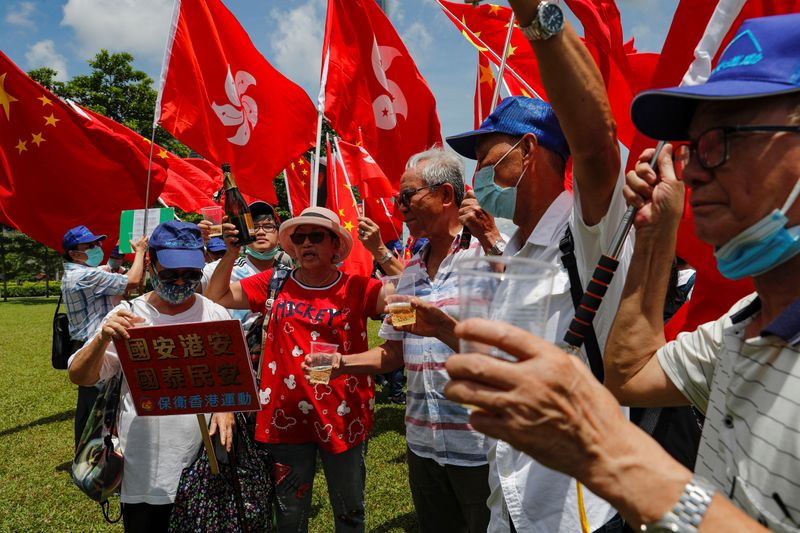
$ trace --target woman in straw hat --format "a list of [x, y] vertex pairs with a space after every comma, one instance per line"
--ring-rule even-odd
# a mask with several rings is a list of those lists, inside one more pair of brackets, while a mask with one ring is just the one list
[[[353, 245], [352, 236], [341, 226], [336, 213], [321, 207], [311, 207], [281, 225], [278, 238], [281, 246], [296, 260], [299, 267], [293, 270], [272, 304], [260, 388], [262, 409], [257, 415], [255, 439], [266, 444], [276, 461], [275, 476], [278, 505], [278, 531], [306, 531], [311, 505], [311, 491], [318, 452], [324, 468], [337, 532], [364, 531], [364, 496], [366, 440], [372, 426], [374, 406], [374, 385], [370, 376], [339, 376], [326, 383], [311, 384], [305, 379], [301, 365], [313, 342], [333, 343], [341, 354], [362, 352], [368, 349], [367, 320], [385, 311], [380, 282], [369, 277], [350, 275], [338, 270], [337, 265], [347, 257]], [[230, 284], [231, 269], [238, 254], [234, 226], [224, 225], [228, 248], [210, 281], [206, 294], [224, 307], [265, 311], [272, 270]]]

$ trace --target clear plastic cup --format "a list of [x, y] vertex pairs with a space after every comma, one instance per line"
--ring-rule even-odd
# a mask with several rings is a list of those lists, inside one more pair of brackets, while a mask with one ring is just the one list
[[416, 312], [409, 301], [415, 296], [415, 288], [416, 274], [402, 274], [404, 275], [386, 276], [381, 279], [383, 286], [385, 299], [387, 304], [386, 309], [391, 315], [393, 326], [399, 326], [410, 325], [416, 323]]
[[201, 208], [201, 213], [204, 219], [209, 221], [212, 224], [210, 229], [209, 238], [218, 237], [222, 237], [222, 225], [224, 214], [224, 209], [220, 206], [210, 206]]
[[334, 344], [319, 342], [311, 342], [309, 355], [310, 361], [310, 368], [309, 379], [311, 384], [328, 384], [330, 380], [331, 376], [333, 360], [333, 354], [337, 352], [338, 348], [338, 344]]
[[[483, 318], [502, 321], [520, 328], [541, 337], [545, 337], [549, 315], [549, 307], [553, 284], [558, 268], [553, 265], [535, 260], [505, 256], [488, 256], [460, 261], [456, 265], [459, 287], [459, 319], [463, 321], [469, 318]], [[488, 354], [508, 360], [516, 360], [513, 356], [497, 348], [470, 341], [461, 340], [459, 349], [463, 352], [475, 352]]]

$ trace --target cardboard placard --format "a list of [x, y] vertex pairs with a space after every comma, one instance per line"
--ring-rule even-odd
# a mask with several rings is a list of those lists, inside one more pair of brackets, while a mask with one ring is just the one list
[[232, 319], [222, 321], [200, 322], [170, 325], [136, 327], [128, 329], [130, 339], [115, 339], [114, 341], [133, 399], [138, 416], [158, 416], [260, 410], [256, 385], [240, 322]]

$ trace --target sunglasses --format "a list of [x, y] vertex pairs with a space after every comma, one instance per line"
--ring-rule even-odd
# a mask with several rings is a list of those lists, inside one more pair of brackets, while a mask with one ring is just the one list
[[296, 245], [300, 245], [304, 243], [307, 237], [312, 244], [318, 244], [322, 242], [327, 234], [326, 232], [322, 231], [315, 231], [305, 234], [307, 233], [294, 232], [290, 237], [291, 242]]
[[393, 201], [398, 205], [407, 208], [409, 207], [412, 199], [418, 192], [423, 190], [428, 189], [432, 192], [442, 184], [438, 184], [440, 185], [425, 186], [414, 189], [405, 190], [393, 196]]
[[203, 275], [201, 270], [179, 270], [167, 269], [156, 273], [160, 282], [167, 283], [173, 283], [179, 279], [181, 279], [185, 282], [190, 283], [195, 283], [200, 281]]

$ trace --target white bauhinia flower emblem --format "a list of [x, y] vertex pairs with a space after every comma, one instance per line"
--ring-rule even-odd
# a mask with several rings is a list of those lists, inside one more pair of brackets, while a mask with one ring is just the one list
[[256, 101], [251, 97], [244, 94], [251, 85], [256, 85], [256, 80], [249, 72], [239, 70], [233, 78], [229, 64], [225, 84], [225, 91], [231, 104], [218, 105], [215, 101], [210, 105], [224, 126], [239, 126], [235, 135], [228, 137], [228, 141], [235, 145], [244, 146], [250, 141], [251, 130], [255, 128], [258, 120], [258, 107]]
[[397, 115], [407, 117], [408, 107], [406, 99], [399, 85], [387, 77], [386, 73], [390, 67], [394, 59], [403, 55], [396, 49], [391, 47], [378, 45], [377, 41], [374, 37], [371, 57], [373, 70], [377, 80], [389, 94], [381, 95], [373, 101], [373, 111], [377, 127], [384, 130], [390, 130], [395, 128], [397, 124]]

